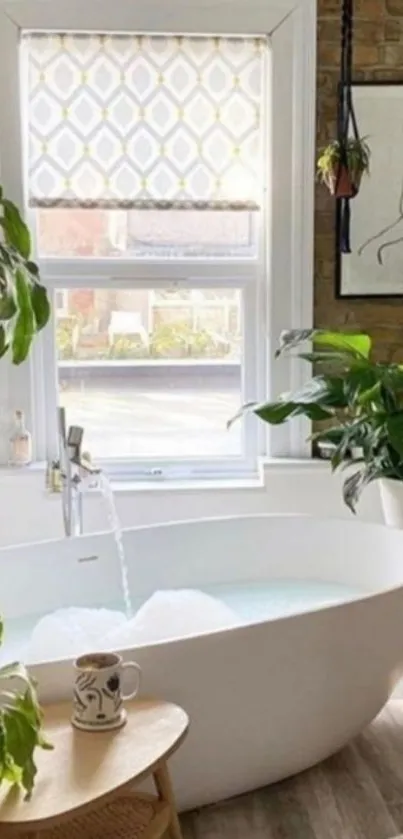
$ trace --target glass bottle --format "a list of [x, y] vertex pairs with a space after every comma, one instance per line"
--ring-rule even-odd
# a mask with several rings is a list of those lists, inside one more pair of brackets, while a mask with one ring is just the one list
[[10, 465], [15, 466], [22, 466], [30, 464], [32, 459], [32, 444], [31, 435], [25, 426], [24, 413], [20, 410], [15, 411], [13, 431], [10, 440], [11, 450]]

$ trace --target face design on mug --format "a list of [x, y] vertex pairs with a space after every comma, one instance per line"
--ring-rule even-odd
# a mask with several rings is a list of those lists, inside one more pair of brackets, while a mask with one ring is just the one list
[[111, 674], [104, 683], [99, 678], [99, 671], [87, 672], [80, 673], [77, 678], [74, 693], [74, 705], [75, 713], [81, 721], [101, 726], [115, 719], [118, 715], [122, 705], [120, 689], [120, 678], [117, 672]]

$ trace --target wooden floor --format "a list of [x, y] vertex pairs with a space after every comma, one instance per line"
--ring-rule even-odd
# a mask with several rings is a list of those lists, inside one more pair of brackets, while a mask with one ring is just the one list
[[182, 820], [184, 839], [391, 839], [403, 833], [403, 700], [393, 700], [368, 729], [347, 747], [318, 766], [295, 777], [227, 802], [184, 815]]

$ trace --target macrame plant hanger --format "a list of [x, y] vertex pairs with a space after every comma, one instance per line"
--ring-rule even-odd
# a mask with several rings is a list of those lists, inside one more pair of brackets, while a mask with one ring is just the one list
[[353, 172], [349, 170], [348, 151], [348, 141], [350, 136], [350, 125], [354, 140], [359, 141], [359, 133], [354, 108], [352, 94], [353, 37], [353, 6], [354, 0], [343, 0], [342, 5], [341, 28], [341, 74], [339, 86], [337, 127], [340, 156], [336, 179], [335, 194], [340, 203], [339, 248], [341, 253], [350, 253], [350, 221], [351, 217], [350, 202], [358, 193], [358, 185]]

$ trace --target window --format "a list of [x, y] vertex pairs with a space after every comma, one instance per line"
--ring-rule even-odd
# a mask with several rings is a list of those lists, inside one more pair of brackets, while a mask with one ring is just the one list
[[[306, 59], [306, 34], [314, 19], [312, 0], [286, 0], [292, 26], [279, 18], [277, 5], [269, 0], [267, 10], [235, 0], [233, 21], [223, 9], [207, 13], [206, 0], [194, 0], [185, 6], [175, 0], [165, 30], [151, 8], [142, 2], [131, 12], [118, 0], [113, 14], [91, 0], [84, 9], [56, 0], [48, 11], [36, 0], [29, 7], [17, 0], [7, 10], [0, 38], [12, 79], [19, 67], [22, 91], [19, 112], [0, 125], [0, 149], [12, 161], [6, 172], [14, 198], [24, 193], [42, 275], [54, 295], [53, 333], [49, 328], [35, 349], [29, 387], [19, 373], [20, 402], [32, 419], [38, 458], [56, 454], [56, 405], [66, 405], [69, 421], [84, 425], [86, 446], [111, 474], [165, 477], [241, 474], [255, 470], [259, 453], [295, 454], [303, 449], [300, 437], [293, 440], [283, 429], [266, 440], [252, 416], [227, 431], [226, 423], [242, 402], [261, 398], [300, 379], [298, 366], [273, 370], [268, 362], [278, 331], [288, 325], [309, 325], [309, 296], [299, 286], [302, 269], [310, 266], [309, 221], [302, 216], [311, 199], [304, 186], [311, 170], [311, 137], [303, 118], [305, 98], [296, 96], [303, 79], [313, 78], [312, 57]], [[0, 105], [7, 97], [3, 79], [0, 83]], [[299, 146], [295, 135], [304, 124], [305, 135]], [[22, 149], [15, 129], [22, 127]]]
[[[22, 40], [24, 107], [28, 129], [26, 165], [28, 201], [35, 224], [38, 255], [58, 260], [62, 271], [66, 260], [84, 261], [96, 274], [84, 287], [74, 287], [77, 268], [66, 274], [66, 287], [55, 291], [58, 402], [66, 407], [69, 420], [86, 428], [86, 442], [94, 458], [112, 469], [125, 466], [132, 474], [204, 472], [251, 467], [257, 455], [256, 440], [247, 440], [240, 423], [228, 432], [226, 423], [245, 399], [244, 381], [247, 376], [257, 393], [257, 379], [252, 358], [248, 363], [244, 345], [248, 331], [256, 333], [255, 322], [244, 320], [244, 295], [257, 300], [259, 254], [263, 227], [253, 218], [257, 211], [264, 214], [265, 173], [263, 163], [268, 44], [265, 38], [81, 33], [26, 33]], [[101, 284], [99, 275], [113, 258], [116, 277]], [[196, 277], [188, 269], [179, 283], [185, 260], [196, 260]], [[222, 288], [215, 271], [230, 261]], [[151, 269], [147, 286], [140, 275], [146, 262]], [[121, 275], [123, 259], [131, 278]], [[235, 260], [243, 260], [242, 274]]]

